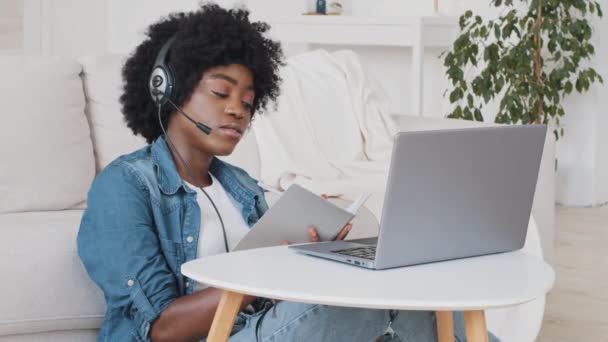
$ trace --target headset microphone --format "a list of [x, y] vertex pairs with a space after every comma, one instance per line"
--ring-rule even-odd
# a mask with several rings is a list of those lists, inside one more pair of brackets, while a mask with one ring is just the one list
[[176, 105], [168, 98], [167, 99], [167, 100], [177, 111], [183, 115], [191, 122], [196, 125], [197, 128], [203, 132], [208, 135], [211, 133], [212, 128], [200, 122], [194, 120]]
[[183, 115], [199, 129], [207, 135], [211, 133], [212, 128], [200, 122], [194, 120], [176, 105], [171, 99], [175, 86], [175, 74], [171, 66], [167, 61], [167, 57], [169, 53], [171, 45], [175, 39], [174, 35], [163, 45], [156, 58], [153, 70], [150, 76], [148, 85], [150, 94], [155, 104], [160, 107], [167, 102], [174, 107], [177, 111]]

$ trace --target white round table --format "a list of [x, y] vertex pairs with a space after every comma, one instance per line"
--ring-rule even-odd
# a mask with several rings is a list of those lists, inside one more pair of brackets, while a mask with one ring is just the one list
[[524, 303], [545, 295], [552, 287], [555, 276], [551, 267], [540, 258], [521, 251], [378, 271], [366, 269], [300, 254], [283, 246], [235, 252], [208, 257], [191, 261], [182, 265], [182, 273], [193, 280], [225, 290], [216, 313], [207, 341], [211, 342], [227, 340], [244, 295], [250, 295], [296, 302], [363, 308], [436, 311], [439, 341], [453, 341], [452, 311], [464, 311], [465, 324], [468, 342], [484, 341], [488, 339], [484, 310]]

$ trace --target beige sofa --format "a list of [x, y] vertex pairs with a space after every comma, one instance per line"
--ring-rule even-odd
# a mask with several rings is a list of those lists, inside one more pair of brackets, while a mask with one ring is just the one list
[[[0, 341], [93, 341], [104, 314], [105, 307], [102, 293], [88, 277], [77, 255], [75, 242], [81, 215], [86, 204], [86, 192], [97, 171], [118, 155], [129, 152], [143, 145], [143, 140], [133, 136], [123, 123], [117, 100], [120, 89], [121, 56], [96, 56], [74, 61], [34, 58], [0, 57], [0, 74], [4, 76], [0, 87], [3, 133], [0, 137], [0, 194], [0, 272], [2, 279], [0, 290]], [[550, 137], [546, 144], [533, 211], [538, 227], [542, 249], [537, 239], [531, 239], [526, 248], [532, 253], [543, 254], [549, 261], [553, 250], [554, 182], [554, 142]], [[544, 300], [514, 308], [488, 313], [488, 326], [506, 341], [524, 341], [533, 339], [538, 332], [544, 309]], [[255, 139], [250, 133], [228, 160], [246, 169], [256, 178], [261, 171]], [[419, 117], [395, 116], [403, 130], [416, 130], [479, 125], [469, 122]], [[377, 223], [368, 211], [359, 216], [351, 237], [371, 236], [376, 232]], [[531, 224], [532, 232], [536, 234], [536, 227]]]

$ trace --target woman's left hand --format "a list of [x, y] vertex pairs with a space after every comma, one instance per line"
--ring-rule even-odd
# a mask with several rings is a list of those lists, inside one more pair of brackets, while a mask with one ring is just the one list
[[[333, 240], [344, 240], [349, 233], [352, 228], [352, 224], [348, 222], [337, 235], [335, 239]], [[309, 241], [312, 242], [317, 242], [321, 241], [315, 226], [310, 226], [308, 230]], [[325, 194], [321, 194], [322, 198], [327, 200], [327, 199], [331, 197]]]
[[[335, 239], [333, 240], [344, 240], [349, 233], [352, 228], [352, 224], [348, 222], [337, 235]], [[321, 241], [318, 233], [315, 226], [310, 226], [308, 230], [309, 241], [312, 242], [317, 242]]]

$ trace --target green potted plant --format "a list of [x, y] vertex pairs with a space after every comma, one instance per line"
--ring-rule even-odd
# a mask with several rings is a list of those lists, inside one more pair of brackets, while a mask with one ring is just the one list
[[460, 34], [449, 51], [443, 55], [446, 73], [452, 84], [446, 92], [453, 107], [447, 117], [483, 121], [484, 107], [494, 99], [500, 101], [494, 122], [509, 124], [549, 124], [553, 127], [556, 139], [564, 134], [559, 119], [566, 114], [561, 101], [575, 90], [580, 93], [586, 92], [592, 84], [603, 81], [602, 77], [585, 63], [594, 55], [595, 50], [591, 40], [593, 32], [589, 20], [593, 16], [603, 17], [600, 3], [589, 0], [531, 0], [525, 10], [518, 9], [513, 0], [491, 0], [491, 6], [497, 7], [501, 13], [496, 19], [486, 20], [469, 10], [459, 18]]

